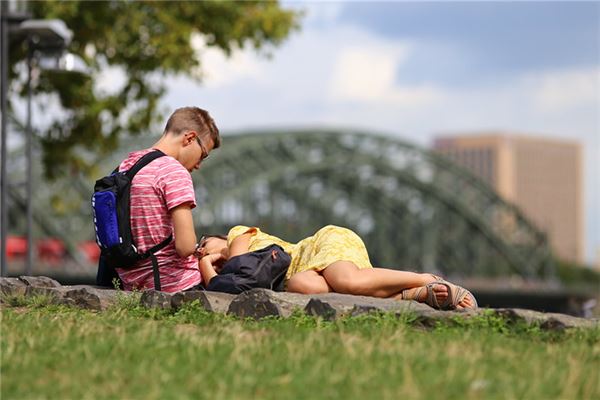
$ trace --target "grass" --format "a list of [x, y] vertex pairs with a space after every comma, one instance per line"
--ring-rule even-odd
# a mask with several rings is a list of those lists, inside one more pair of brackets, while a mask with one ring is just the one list
[[600, 329], [548, 333], [535, 328], [509, 324], [500, 318], [490, 315], [468, 321], [460, 320], [428, 330], [413, 327], [411, 315], [399, 318], [384, 314], [361, 316], [329, 322], [299, 314], [287, 319], [243, 320], [205, 312], [196, 304], [189, 304], [175, 314], [144, 309], [124, 301], [109, 311], [101, 313], [45, 304], [43, 300], [2, 308], [1, 343], [1, 399], [81, 399], [92, 398], [163, 399], [234, 399], [249, 398], [272, 399], [325, 399], [329, 398], [366, 399], [474, 399], [487, 398], [518, 399], [600, 399]]

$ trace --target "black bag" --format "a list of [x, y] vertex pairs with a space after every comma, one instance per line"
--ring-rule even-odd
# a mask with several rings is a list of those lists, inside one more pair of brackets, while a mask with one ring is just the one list
[[100, 286], [113, 286], [113, 280], [119, 277], [115, 270], [116, 267], [123, 268], [133, 267], [136, 262], [146, 259], [151, 258], [153, 266], [154, 284], [156, 290], [161, 290], [158, 263], [154, 253], [163, 248], [171, 242], [172, 235], [143, 253], [139, 253], [132, 236], [130, 222], [130, 195], [131, 183], [135, 175], [145, 166], [155, 159], [164, 156], [163, 152], [156, 150], [143, 155], [128, 171], [118, 171], [118, 168], [110, 175], [96, 181], [92, 198], [92, 206], [96, 236], [96, 241], [101, 250], [100, 258], [96, 280], [96, 284]]
[[233, 257], [226, 262], [219, 274], [211, 279], [206, 289], [210, 291], [215, 291], [236, 294], [255, 288], [264, 288], [279, 291], [284, 291], [284, 282], [285, 276], [291, 261], [291, 257], [279, 246], [274, 244], [262, 249]]

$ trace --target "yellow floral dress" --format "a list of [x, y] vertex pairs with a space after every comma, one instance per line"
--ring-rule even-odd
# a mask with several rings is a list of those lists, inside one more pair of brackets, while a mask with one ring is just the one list
[[321, 228], [312, 236], [306, 238], [295, 244], [289, 243], [277, 237], [263, 232], [258, 228], [239, 225], [231, 228], [227, 236], [228, 246], [237, 237], [245, 233], [252, 233], [248, 251], [256, 251], [274, 243], [280, 246], [291, 256], [291, 263], [286, 276], [286, 280], [297, 273], [310, 270], [321, 271], [331, 264], [337, 261], [348, 261], [353, 263], [360, 269], [372, 268], [365, 245], [360, 237], [352, 231], [346, 228], [330, 225]]

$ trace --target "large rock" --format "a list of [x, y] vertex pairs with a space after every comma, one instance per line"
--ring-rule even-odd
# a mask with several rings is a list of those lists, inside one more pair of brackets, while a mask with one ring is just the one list
[[205, 291], [187, 291], [172, 293], [151, 290], [147, 290], [142, 293], [140, 301], [141, 305], [148, 308], [157, 308], [165, 310], [178, 310], [183, 304], [198, 300], [204, 309], [210, 312], [214, 312], [225, 313], [228, 309], [229, 305], [235, 296], [230, 294]]
[[310, 299], [304, 309], [307, 314], [321, 317], [325, 319], [332, 320], [346, 315], [354, 316], [372, 312], [392, 312], [396, 314], [411, 313], [424, 310], [432, 310], [429, 306], [417, 302], [377, 298], [365, 296], [358, 296], [335, 293], [329, 293], [325, 294], [310, 295]]
[[177, 292], [173, 294], [172, 293], [170, 305], [172, 309], [179, 309], [183, 304], [192, 302], [198, 300], [203, 307], [208, 311], [210, 311], [205, 304], [204, 297], [202, 294], [203, 292], [199, 290], [195, 290], [191, 291]]
[[221, 313], [227, 313], [228, 310], [231, 303], [236, 296], [228, 293], [213, 292], [209, 291], [204, 291], [206, 292], [202, 292], [204, 296], [205, 302], [204, 304], [206, 309], [209, 311]]
[[27, 297], [42, 296], [47, 297], [47, 301], [54, 304], [60, 304], [74, 306], [87, 309], [99, 311], [104, 311], [117, 302], [119, 296], [130, 296], [132, 293], [103, 288], [84, 285], [76, 285], [74, 286], [46, 287], [40, 286], [27, 286], [25, 294]]
[[171, 299], [172, 301], [173, 294], [167, 292], [157, 291], [153, 289], [143, 291], [141, 296], [140, 303], [143, 306], [149, 308], [154, 308], [166, 310], [172, 310]]
[[[197, 291], [181, 292], [182, 302], [191, 301], [198, 299], [206, 311], [225, 314], [229, 308], [229, 306], [235, 297], [235, 295], [227, 293], [213, 292], [199, 290]], [[179, 294], [177, 292], [173, 297], [172, 303], [174, 308], [180, 308], [175, 304], [179, 298]]]
[[82, 286], [77, 287], [73, 287], [65, 293], [64, 298], [72, 300], [75, 306], [100, 311], [104, 311], [118, 302], [119, 297], [126, 297], [134, 295], [129, 292], [119, 291], [111, 289], [86, 286]]
[[598, 327], [600, 322], [596, 319], [587, 319], [556, 313], [544, 313], [531, 310], [514, 308], [504, 308], [502, 309], [496, 309], [494, 312], [498, 315], [503, 317], [512, 322], [524, 323], [528, 325], [536, 325], [545, 330], [561, 330], [569, 328], [585, 328]]
[[198, 300], [205, 310], [211, 312], [226, 313], [232, 300], [236, 297], [234, 295], [226, 293], [196, 290], [198, 291], [190, 291], [174, 293], [171, 299], [171, 307], [176, 310], [180, 308], [185, 303], [191, 302]]
[[25, 283], [27, 286], [46, 287], [54, 287], [54, 288], [63, 286], [59, 282], [51, 278], [43, 276], [19, 276], [18, 279]]
[[2, 295], [0, 298], [1, 301], [5, 296], [21, 296], [25, 295], [27, 284], [21, 280], [17, 278], [11, 277], [0, 277], [0, 292]]
[[267, 289], [252, 289], [236, 296], [230, 304], [227, 312], [242, 318], [248, 317], [258, 319], [270, 316], [283, 317], [287, 317], [297, 310], [303, 310], [306, 306], [311, 296], [292, 293], [275, 292]]

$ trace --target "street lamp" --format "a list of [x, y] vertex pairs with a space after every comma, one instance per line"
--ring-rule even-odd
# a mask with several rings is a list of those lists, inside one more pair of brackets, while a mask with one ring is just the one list
[[[33, 259], [33, 250], [32, 229], [33, 225], [32, 194], [32, 130], [31, 123], [32, 83], [31, 85], [34, 60], [41, 59], [38, 55], [51, 60], [54, 65], [51, 69], [66, 70], [73, 70], [77, 63], [74, 55], [64, 53], [71, 40], [73, 35], [62, 20], [52, 19], [30, 19], [22, 22], [14, 32], [27, 42], [27, 111], [26, 134], [26, 150], [27, 176], [26, 183], [27, 245], [26, 276], [31, 274]], [[7, 271], [6, 262], [6, 230], [7, 220], [2, 220], [2, 266], [1, 275], [5, 276]], [[6, 179], [5, 162], [3, 161], [2, 175], [3, 189], [1, 206], [3, 217], [6, 213]], [[2, 133], [2, 158], [4, 161], [6, 156], [5, 107], [2, 111], [3, 126]], [[6, 80], [2, 80], [2, 87], [3, 96], [6, 96]], [[5, 39], [2, 44], [3, 52], [9, 41]], [[6, 58], [2, 56], [4, 64], [8, 64]]]

